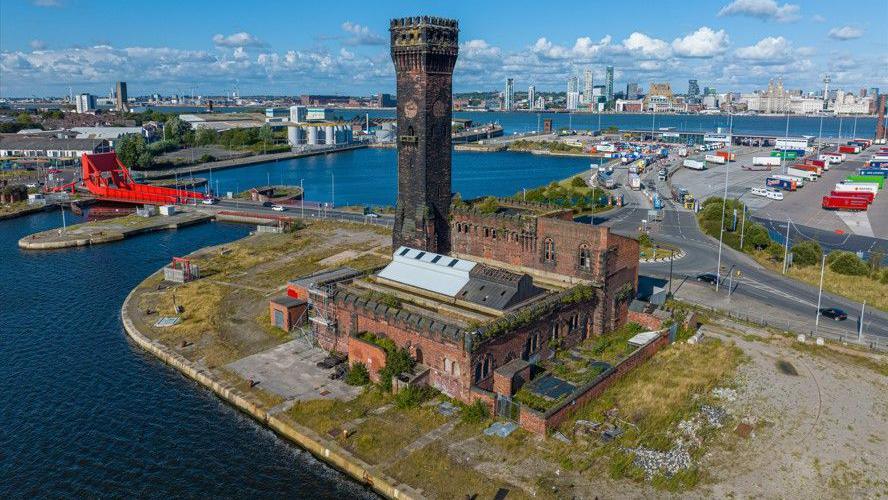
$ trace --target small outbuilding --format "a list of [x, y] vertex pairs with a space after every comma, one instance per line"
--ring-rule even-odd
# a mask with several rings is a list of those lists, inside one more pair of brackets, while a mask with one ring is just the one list
[[307, 301], [289, 296], [282, 296], [271, 299], [269, 303], [269, 312], [272, 325], [286, 331], [290, 331], [293, 327], [298, 326], [306, 321], [307, 317]]

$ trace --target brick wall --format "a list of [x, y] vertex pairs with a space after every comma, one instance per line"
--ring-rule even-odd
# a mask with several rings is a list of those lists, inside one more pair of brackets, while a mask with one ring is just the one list
[[665, 331], [656, 340], [632, 353], [629, 357], [614, 367], [595, 382], [583, 389], [578, 391], [560, 407], [550, 410], [544, 414], [522, 406], [520, 411], [519, 422], [520, 426], [530, 432], [542, 434], [556, 428], [587, 403], [598, 396], [615, 382], [628, 372], [647, 360], [668, 343], [668, 335]]
[[632, 311], [628, 311], [627, 316], [627, 321], [637, 323], [648, 330], [659, 330], [662, 326], [663, 321], [655, 316], [650, 314]]
[[356, 337], [349, 338], [348, 349], [348, 353], [349, 365], [351, 366], [358, 362], [363, 363], [368, 370], [370, 377], [373, 382], [379, 382], [379, 371], [385, 367], [386, 357], [386, 351], [377, 345]]

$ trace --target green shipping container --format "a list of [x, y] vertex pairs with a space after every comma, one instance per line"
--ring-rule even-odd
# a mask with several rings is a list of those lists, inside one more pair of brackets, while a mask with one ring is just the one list
[[798, 154], [794, 151], [783, 151], [775, 150], [770, 153], [770, 157], [781, 157], [785, 159], [789, 159], [793, 160], [798, 158]]
[[857, 183], [873, 183], [878, 184], [879, 189], [883, 189], [885, 180], [886, 179], [882, 176], [855, 175], [849, 176], [846, 180], [850, 182]]

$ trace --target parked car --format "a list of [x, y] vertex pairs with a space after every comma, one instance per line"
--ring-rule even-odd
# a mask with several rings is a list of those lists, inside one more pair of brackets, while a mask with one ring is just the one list
[[287, 210], [286, 207], [284, 207], [280, 205], [274, 205], [271, 207], [273, 211], [282, 212], [286, 211]]
[[715, 274], [709, 273], [704, 273], [696, 276], [697, 281], [706, 283], [711, 284], [715, 284], [718, 282], [718, 278]]
[[836, 308], [820, 308], [820, 314], [824, 317], [836, 320], [837, 321], [847, 320], [847, 314], [843, 310]]
[[203, 200], [202, 201], [203, 204], [208, 205], [216, 205], [214, 204], [218, 203], [218, 199], [211, 197], [210, 198], [206, 198]]

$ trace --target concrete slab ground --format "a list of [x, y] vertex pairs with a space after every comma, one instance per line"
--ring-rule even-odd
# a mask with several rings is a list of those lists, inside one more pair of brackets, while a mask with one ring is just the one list
[[326, 357], [327, 353], [318, 347], [308, 346], [304, 339], [296, 339], [259, 353], [251, 355], [228, 364], [226, 367], [236, 372], [245, 379], [258, 381], [261, 388], [279, 395], [287, 400], [302, 400], [326, 398], [348, 401], [357, 396], [361, 391], [361, 387], [350, 386], [339, 380], [329, 380], [328, 375], [332, 371], [316, 367], [316, 363]]

